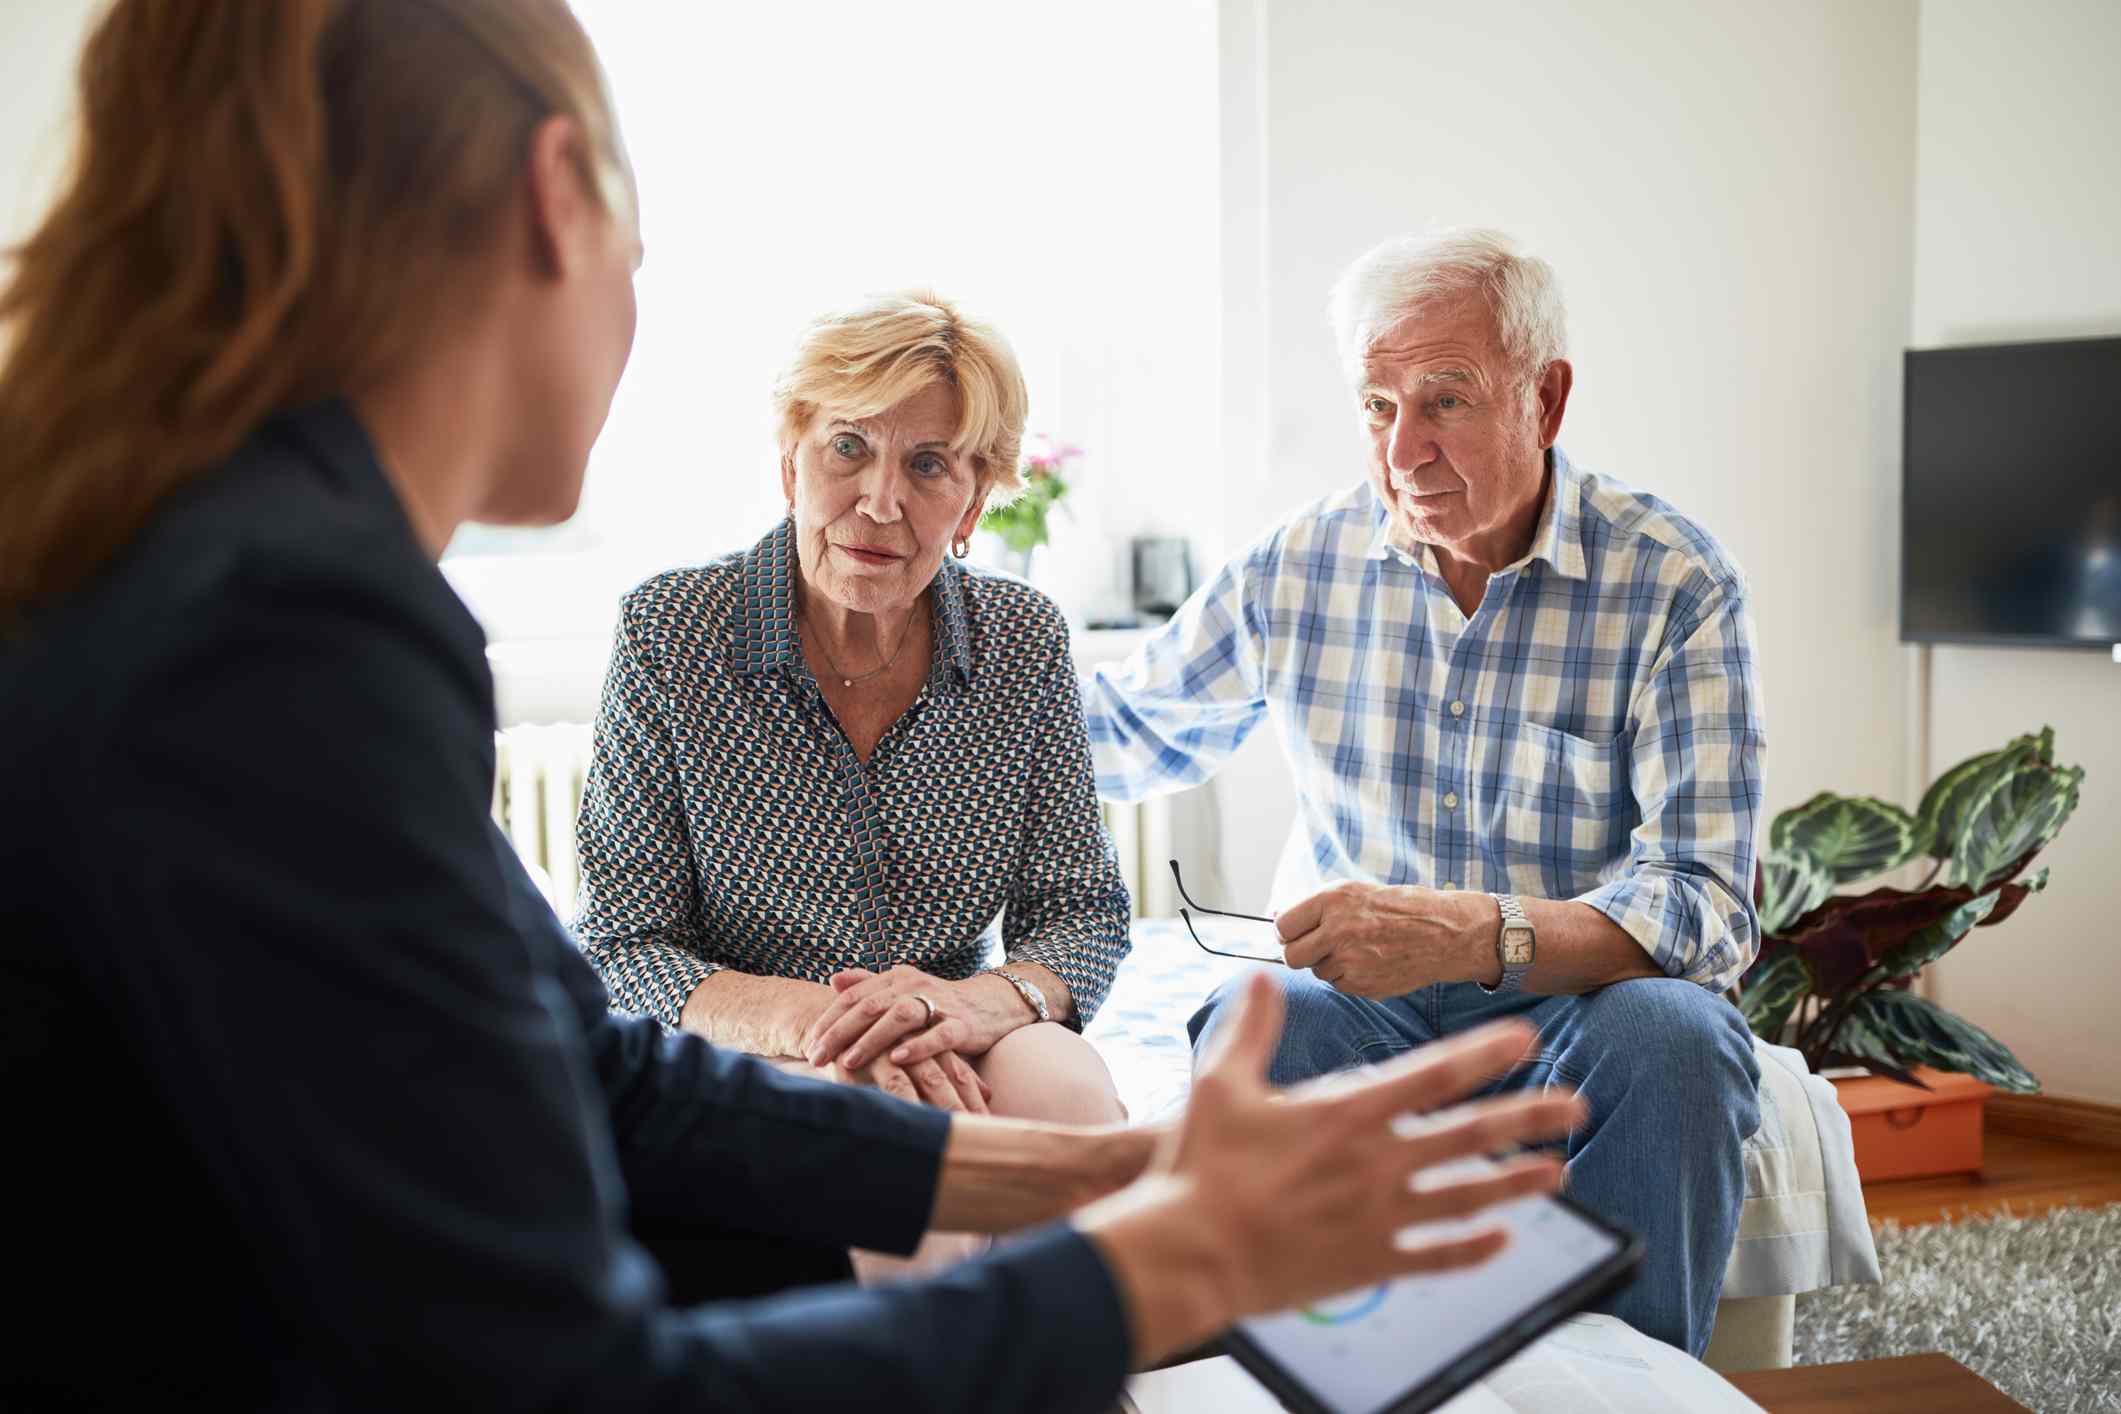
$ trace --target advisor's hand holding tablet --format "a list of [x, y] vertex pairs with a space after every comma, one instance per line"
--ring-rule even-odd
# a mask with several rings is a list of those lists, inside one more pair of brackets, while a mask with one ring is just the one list
[[[1416, 1174], [1452, 1161], [1561, 1138], [1583, 1118], [1575, 1096], [1554, 1089], [1456, 1105], [1523, 1060], [1534, 1035], [1523, 1023], [1499, 1022], [1375, 1068], [1276, 1092], [1264, 1079], [1284, 1019], [1279, 991], [1262, 977], [1254, 980], [1224, 1044], [1197, 1075], [1186, 1115], [1142, 1180], [1080, 1212], [1077, 1225], [1101, 1248], [1120, 1286], [1133, 1331], [1137, 1361], [1145, 1365], [1197, 1343], [1244, 1317], [1265, 1314], [1399, 1276], [1468, 1267], [1498, 1255], [1506, 1241], [1502, 1227], [1476, 1222], [1471, 1231], [1402, 1244], [1405, 1229], [1479, 1214], [1498, 1204], [1557, 1189], [1562, 1167], [1550, 1156], [1519, 1156], [1473, 1174], [1416, 1187]], [[1434, 1116], [1413, 1134], [1393, 1122], [1408, 1113]]]

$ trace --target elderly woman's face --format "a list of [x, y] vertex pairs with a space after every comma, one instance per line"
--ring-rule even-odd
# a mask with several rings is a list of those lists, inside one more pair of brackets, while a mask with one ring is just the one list
[[953, 540], [971, 535], [982, 509], [975, 459], [970, 449], [954, 446], [960, 412], [959, 397], [948, 385], [935, 385], [874, 416], [853, 420], [823, 409], [783, 458], [784, 489], [793, 507], [799, 566], [806, 588], [848, 609], [868, 613], [902, 612], [929, 586]]

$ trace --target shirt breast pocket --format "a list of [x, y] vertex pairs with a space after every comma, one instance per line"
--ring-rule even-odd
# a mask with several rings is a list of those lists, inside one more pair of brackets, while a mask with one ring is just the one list
[[1514, 723], [1505, 739], [1498, 825], [1501, 862], [1513, 888], [1523, 893], [1535, 887], [1538, 897], [1565, 899], [1588, 890], [1625, 861], [1634, 812], [1622, 739], [1597, 740], [1576, 736], [1531, 720]]

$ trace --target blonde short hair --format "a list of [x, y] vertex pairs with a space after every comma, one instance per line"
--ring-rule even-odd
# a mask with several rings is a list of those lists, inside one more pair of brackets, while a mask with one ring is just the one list
[[969, 318], [933, 291], [915, 290], [875, 297], [856, 307], [820, 317], [809, 325], [773, 389], [772, 401], [784, 450], [801, 437], [821, 409], [852, 418], [874, 416], [939, 383], [956, 389], [962, 406], [956, 443], [975, 457], [978, 488], [1004, 501], [1022, 489], [1019, 455], [1028, 409], [1028, 394], [1018, 362], [1007, 341], [991, 325]]

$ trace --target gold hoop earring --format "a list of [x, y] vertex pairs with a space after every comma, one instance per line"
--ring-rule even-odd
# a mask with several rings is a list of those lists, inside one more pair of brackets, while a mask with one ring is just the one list
[[969, 538], [960, 538], [953, 543], [952, 549], [956, 558], [962, 560], [968, 557], [969, 551]]

